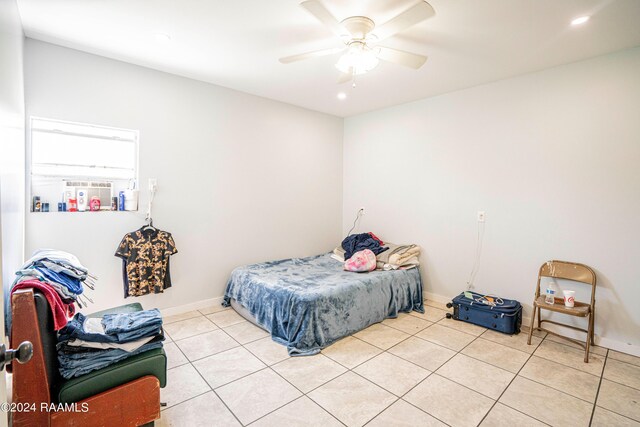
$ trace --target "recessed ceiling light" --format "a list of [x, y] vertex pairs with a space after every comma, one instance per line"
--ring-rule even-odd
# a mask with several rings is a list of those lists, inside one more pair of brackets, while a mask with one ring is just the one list
[[164, 33], [155, 33], [154, 38], [159, 42], [167, 43], [168, 42], [172, 39], [171, 38], [168, 34]]
[[337, 98], [341, 100], [345, 100], [347, 97], [346, 93], [342, 92], [341, 92], [337, 94]]
[[577, 26], [585, 23], [590, 20], [590, 16], [582, 16], [577, 18], [576, 18], [571, 21], [571, 25], [573, 26]]

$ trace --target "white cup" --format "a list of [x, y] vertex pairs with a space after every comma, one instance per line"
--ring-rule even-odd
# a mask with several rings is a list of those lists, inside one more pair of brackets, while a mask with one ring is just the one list
[[575, 299], [575, 291], [571, 290], [563, 290], [564, 300], [564, 302], [565, 306], [570, 308], [574, 307]]

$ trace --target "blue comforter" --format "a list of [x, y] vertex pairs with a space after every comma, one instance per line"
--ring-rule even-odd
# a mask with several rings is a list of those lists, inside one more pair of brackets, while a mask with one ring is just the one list
[[317, 256], [261, 263], [236, 268], [231, 274], [222, 304], [229, 305], [230, 299], [234, 299], [251, 313], [260, 325], [271, 332], [273, 340], [287, 346], [290, 355], [312, 355], [339, 339], [389, 317], [396, 317], [399, 312], [424, 312], [421, 277], [418, 269], [361, 273], [343, 271], [343, 264], [331, 258], [329, 253]]

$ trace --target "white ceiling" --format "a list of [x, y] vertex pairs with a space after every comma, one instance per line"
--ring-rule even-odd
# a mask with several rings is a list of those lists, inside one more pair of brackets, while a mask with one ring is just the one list
[[[339, 39], [292, 0], [18, 0], [25, 33], [29, 37], [196, 79], [339, 116], [347, 116], [481, 84], [640, 45], [640, 0], [428, 0], [436, 11], [436, 16], [380, 44], [429, 56], [427, 63], [418, 71], [383, 62], [367, 75], [358, 78], [355, 90], [349, 83], [338, 85], [335, 64], [339, 54], [286, 65], [280, 64], [277, 58], [313, 50], [341, 46]], [[339, 20], [355, 15], [366, 15], [380, 24], [415, 4], [416, 0], [323, 0], [325, 5]], [[593, 15], [589, 22], [579, 27], [570, 27], [570, 20], [581, 15]], [[166, 33], [172, 38], [168, 44], [156, 41], [155, 33]], [[335, 96], [342, 90], [348, 98], [342, 101]]]

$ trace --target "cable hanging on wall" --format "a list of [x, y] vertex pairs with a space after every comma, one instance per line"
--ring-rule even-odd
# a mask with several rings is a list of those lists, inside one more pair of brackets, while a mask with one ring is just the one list
[[148, 206], [145, 218], [146, 227], [153, 227], [152, 207], [156, 192], [157, 192], [157, 179], [149, 179], [149, 191]]
[[350, 230], [348, 231], [347, 235], [348, 237], [355, 228], [356, 228], [356, 224], [360, 218], [364, 215], [364, 208], [360, 208], [357, 213], [356, 217]]
[[467, 282], [467, 290], [474, 289], [474, 282], [480, 267], [480, 262], [482, 251], [484, 234], [485, 228], [485, 223], [483, 219], [482, 221], [478, 221], [477, 236], [476, 248], [475, 255], [474, 263]]

